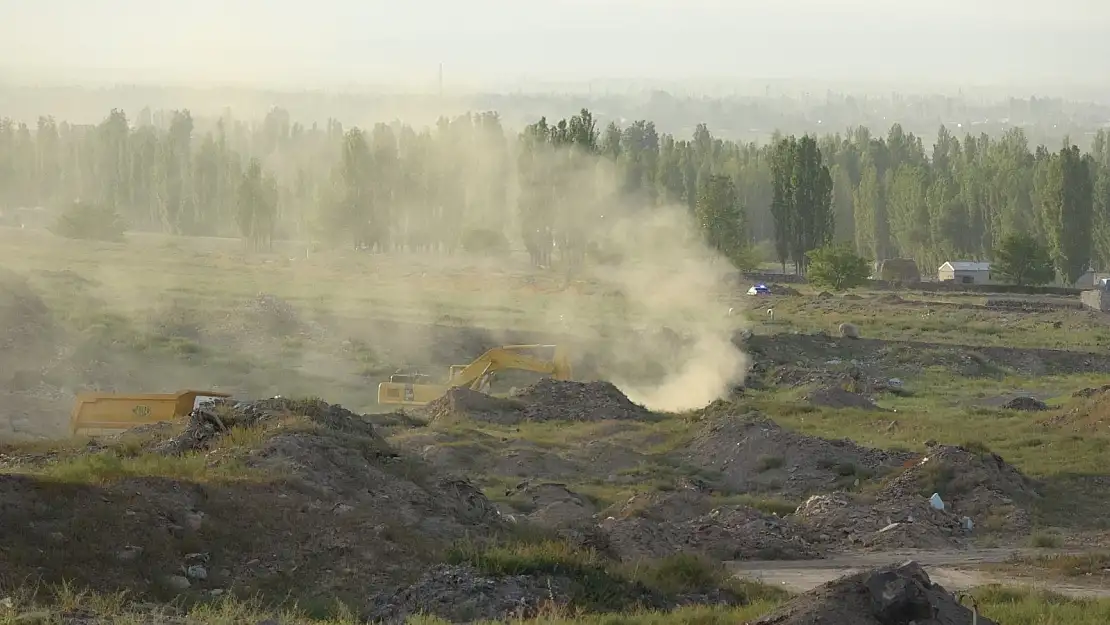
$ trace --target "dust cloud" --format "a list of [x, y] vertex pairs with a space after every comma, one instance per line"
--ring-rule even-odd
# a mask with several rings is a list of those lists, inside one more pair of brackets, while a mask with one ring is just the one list
[[[609, 379], [636, 402], [659, 412], [701, 408], [744, 380], [748, 359], [731, 341], [743, 318], [728, 315], [719, 297], [737, 289], [736, 271], [725, 258], [707, 247], [688, 207], [630, 198], [623, 190], [623, 175], [609, 159], [578, 153], [548, 153], [540, 176], [553, 190], [545, 207], [557, 232], [578, 231], [590, 242], [591, 252], [570, 265], [556, 248], [551, 267], [533, 268], [522, 248], [521, 204], [527, 200], [520, 181], [511, 131], [500, 142], [494, 137], [427, 157], [433, 161], [466, 162], [464, 192], [470, 202], [509, 179], [507, 197], [491, 201], [489, 210], [467, 210], [466, 224], [414, 202], [391, 206], [389, 241], [373, 252], [353, 250], [349, 240], [328, 243], [312, 238], [276, 241], [273, 250], [253, 251], [233, 237], [187, 237], [130, 231], [121, 243], [68, 239], [40, 230], [4, 231], [5, 254], [24, 259], [18, 276], [11, 275], [0, 306], [9, 338], [18, 333], [24, 357], [6, 364], [0, 390], [5, 405], [0, 435], [16, 437], [62, 436], [74, 394], [84, 389], [129, 393], [171, 392], [185, 388], [224, 390], [239, 396], [318, 396], [362, 410], [372, 410], [377, 384], [399, 369], [413, 367], [443, 379], [451, 364], [466, 364], [494, 344], [557, 343], [569, 346], [577, 379]], [[511, 253], [448, 253], [442, 242], [476, 230], [499, 231], [512, 246]], [[304, 206], [283, 208], [284, 221], [318, 220], [328, 197]], [[320, 167], [338, 167], [338, 153]]]
[[614, 370], [610, 379], [633, 400], [653, 410], [678, 411], [699, 408], [726, 394], [732, 386], [743, 381], [748, 365], [748, 357], [731, 341], [742, 319], [727, 316], [716, 296], [736, 287], [735, 271], [727, 260], [707, 247], [686, 207], [667, 206], [655, 208], [617, 204], [612, 206], [612, 229], [602, 233], [606, 246], [623, 259], [616, 267], [594, 267], [593, 276], [622, 295], [632, 316], [640, 318], [643, 329], [619, 345], [624, 359], [655, 363], [663, 372], [651, 383], [629, 379], [626, 371]]

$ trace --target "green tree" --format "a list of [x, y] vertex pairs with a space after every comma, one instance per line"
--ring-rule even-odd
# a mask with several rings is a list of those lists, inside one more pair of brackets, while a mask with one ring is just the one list
[[1065, 145], [1059, 152], [1048, 158], [1046, 175], [1040, 195], [1042, 216], [1056, 270], [1069, 283], [1073, 283], [1089, 269], [1091, 258], [1092, 235], [1093, 191], [1090, 158], [1082, 155], [1077, 147]]
[[776, 233], [776, 250], [782, 263], [792, 260], [799, 272], [805, 273], [808, 262], [807, 251], [825, 245], [832, 239], [835, 228], [832, 200], [833, 181], [828, 168], [823, 162], [816, 140], [808, 134], [799, 139], [791, 137], [778, 141], [773, 159], [772, 210]]
[[118, 242], [124, 239], [125, 224], [116, 210], [107, 204], [96, 204], [77, 201], [66, 207], [59, 215], [49, 230], [56, 235], [72, 239], [83, 239]]
[[843, 291], [866, 284], [869, 278], [871, 261], [857, 254], [851, 244], [841, 243], [821, 247], [807, 253], [809, 262], [807, 276], [810, 283], [819, 287], [829, 288], [836, 291]]
[[700, 185], [695, 209], [695, 213], [708, 244], [730, 260], [739, 270], [751, 269], [751, 256], [745, 232], [744, 215], [738, 199], [734, 183], [728, 176], [712, 175], [703, 179]]
[[253, 250], [272, 249], [272, 242], [276, 209], [276, 185], [263, 173], [261, 165], [257, 159], [252, 159], [241, 179], [238, 190], [237, 221], [241, 234]]
[[1015, 233], [1004, 238], [994, 253], [991, 273], [1010, 283], [1018, 285], [1038, 285], [1050, 283], [1056, 277], [1052, 259], [1047, 248], [1040, 243], [1033, 235], [1026, 233]]

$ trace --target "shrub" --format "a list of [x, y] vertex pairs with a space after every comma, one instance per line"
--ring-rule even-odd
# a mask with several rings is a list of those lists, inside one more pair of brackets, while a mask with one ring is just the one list
[[488, 229], [470, 229], [463, 233], [461, 239], [461, 247], [468, 253], [492, 256], [503, 256], [509, 253], [510, 249], [509, 242], [505, 235], [500, 231]]
[[72, 239], [85, 239], [118, 242], [123, 240], [126, 225], [115, 209], [109, 206], [100, 204], [94, 204], [77, 201], [64, 209], [59, 215], [49, 230], [56, 235]]

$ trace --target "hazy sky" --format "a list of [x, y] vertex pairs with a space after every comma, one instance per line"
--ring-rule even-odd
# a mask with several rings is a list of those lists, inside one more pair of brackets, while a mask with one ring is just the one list
[[198, 81], [307, 84], [401, 81], [425, 85], [434, 83], [438, 63], [444, 63], [446, 79], [506, 83], [522, 77], [559, 80], [630, 77], [669, 79], [711, 77], [730, 78], [917, 79], [930, 82], [1100, 82], [1110, 53], [1110, 3], [1105, 0], [758, 0], [391, 0], [0, 0], [0, 70], [20, 76], [46, 70], [97, 79], [190, 82]]

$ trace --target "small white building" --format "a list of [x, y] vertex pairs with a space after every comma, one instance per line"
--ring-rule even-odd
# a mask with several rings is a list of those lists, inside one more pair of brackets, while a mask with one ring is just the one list
[[1089, 270], [1078, 278], [1075, 283], [1070, 285], [1064, 284], [1061, 286], [1069, 286], [1073, 288], [1088, 289], [1099, 287], [1102, 281], [1107, 278], [1110, 278], [1110, 274], [1103, 272], [1097, 272]]
[[949, 261], [938, 267], [938, 280], [954, 282], [965, 284], [988, 284], [993, 283], [990, 270], [991, 266], [990, 262], [970, 261]]

